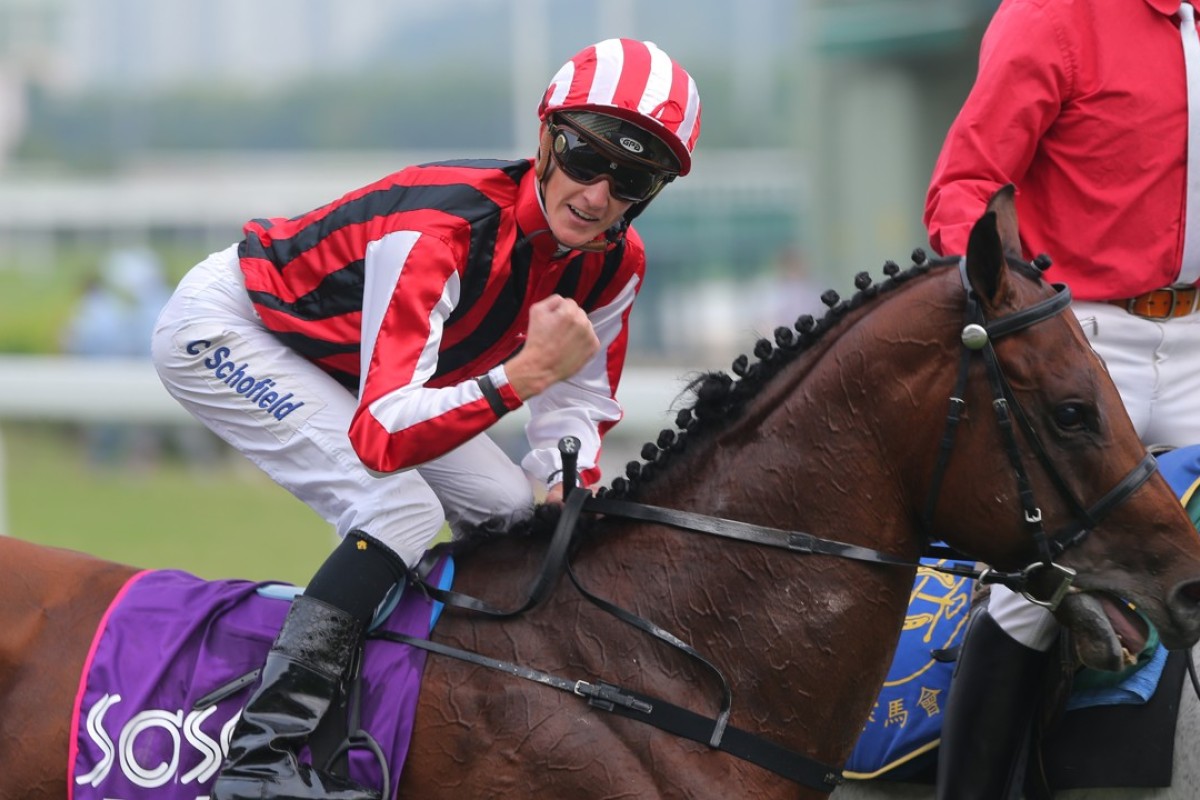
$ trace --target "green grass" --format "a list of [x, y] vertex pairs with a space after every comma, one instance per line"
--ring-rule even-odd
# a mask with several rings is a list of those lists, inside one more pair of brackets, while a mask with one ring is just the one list
[[4, 447], [8, 527], [7, 534], [40, 543], [73, 549], [141, 567], [184, 569], [206, 578], [241, 578], [306, 583], [336, 542], [334, 532], [321, 518], [243, 459], [222, 446], [225, 455], [216, 464], [189, 466], [176, 459], [162, 458], [143, 466], [100, 468], [89, 464], [75, 432], [59, 427], [9, 423], [0, 427]]
[[40, 275], [0, 270], [0, 351], [15, 353], [57, 352], [59, 348], [59, 334], [68, 320], [77, 295], [73, 284], [68, 284], [64, 278], [48, 278]]

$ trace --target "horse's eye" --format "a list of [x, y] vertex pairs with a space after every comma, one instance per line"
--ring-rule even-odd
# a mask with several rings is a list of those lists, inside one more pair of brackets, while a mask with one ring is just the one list
[[1065, 430], [1077, 430], [1085, 426], [1086, 418], [1084, 404], [1071, 402], [1056, 406], [1054, 413], [1054, 421], [1059, 428]]

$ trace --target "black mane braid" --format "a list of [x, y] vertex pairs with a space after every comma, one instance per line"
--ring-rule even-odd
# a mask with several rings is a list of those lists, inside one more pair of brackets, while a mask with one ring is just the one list
[[918, 248], [912, 252], [912, 265], [903, 273], [894, 261], [883, 264], [884, 282], [876, 284], [867, 272], [858, 273], [853, 281], [857, 292], [849, 299], [843, 301], [835, 290], [828, 290], [820, 296], [827, 309], [819, 320], [808, 314], [799, 317], [792, 328], [781, 326], [774, 330], [774, 343], [765, 338], [757, 340], [753, 350], [754, 361], [744, 354], [738, 356], [732, 364], [733, 377], [720, 370], [706, 373], [693, 380], [685, 391], [694, 394], [694, 404], [677, 412], [675, 421], [677, 430], [663, 429], [655, 442], [647, 443], [641, 449], [642, 462], [629, 462], [625, 477], [619, 477], [597, 491], [598, 496], [635, 500], [639, 489], [661, 471], [674, 454], [682, 452], [690, 439], [706, 435], [739, 415], [742, 410], [783, 367], [808, 350], [847, 313], [860, 307], [880, 294], [888, 292], [935, 267], [955, 263], [958, 257], [929, 260], [922, 249]]

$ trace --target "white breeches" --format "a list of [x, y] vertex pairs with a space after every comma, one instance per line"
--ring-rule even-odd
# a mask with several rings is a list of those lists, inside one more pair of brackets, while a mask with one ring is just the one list
[[411, 470], [383, 475], [366, 470], [353, 450], [347, 432], [356, 407], [356, 397], [317, 366], [295, 353], [264, 327], [247, 296], [235, 245], [210, 256], [187, 274], [160, 315], [153, 339], [152, 358], [165, 387], [189, 412], [334, 526], [339, 537], [358, 529], [391, 546], [406, 564], [413, 565], [448, 520], [453, 530], [498, 516], [508, 524], [532, 513], [532, 486], [522, 470], [487, 435], [480, 435], [447, 454]]

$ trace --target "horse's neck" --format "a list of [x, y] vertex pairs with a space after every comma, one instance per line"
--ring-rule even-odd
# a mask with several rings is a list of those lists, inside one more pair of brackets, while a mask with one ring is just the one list
[[[913, 571], [863, 565], [825, 556], [806, 555], [694, 533], [611, 521], [601, 539], [578, 565], [584, 584], [604, 589], [604, 596], [653, 620], [717, 663], [729, 678], [735, 694], [735, 724], [749, 727], [776, 741], [839, 763], [848, 756], [884, 677], [907, 604]], [[864, 513], [862, 498], [838, 498], [832, 490], [813, 496], [801, 482], [790, 488], [766, 487], [771, 470], [709, 456], [711, 471], [727, 475], [724, 481], [709, 481], [704, 473], [672, 499], [672, 481], [664, 481], [659, 491], [645, 491], [644, 501], [711, 515], [786, 528], [872, 546], [881, 546], [869, 532], [885, 525], [874, 512]], [[662, 691], [669, 691], [685, 666], [663, 666]], [[692, 664], [698, 686], [708, 680], [705, 671]]]
[[[927, 368], [890, 359], [885, 355], [857, 356], [863, 336], [852, 329], [819, 351], [805, 355], [776, 375], [736, 418], [728, 421], [723, 432], [710, 432], [689, 446], [688, 453], [640, 490], [643, 500], [705, 514], [812, 533], [910, 558], [918, 556], [922, 543], [915, 512], [933, 466], [927, 456], [934, 452], [944, 419], [944, 407], [923, 413], [915, 404], [929, 405], [927, 395], [902, 387], [918, 385], [926, 391], [936, 382]], [[899, 394], [908, 402], [895, 402], [888, 392]], [[914, 448], [912, 442], [929, 443]]]
[[[907, 605], [914, 571], [786, 551], [644, 525], [613, 523], [605, 542], [580, 569], [613, 588], [612, 598], [626, 607], [637, 608], [717, 662], [729, 674], [741, 712], [767, 735], [834, 761], [848, 756], [885, 675]], [[928, 471], [923, 449], [904, 444], [915, 440], [936, 443], [942, 409], [919, 416], [928, 398], [911, 390], [913, 380], [931, 384], [930, 368], [884, 352], [861, 315], [820, 348], [782, 369], [723, 431], [709, 433], [690, 444], [686, 455], [638, 489], [639, 501], [810, 534], [883, 551], [915, 562], [920, 552], [920, 533], [915, 524], [918, 489]], [[893, 401], [896, 385], [906, 402]], [[920, 349], [906, 341], [906, 354]]]

